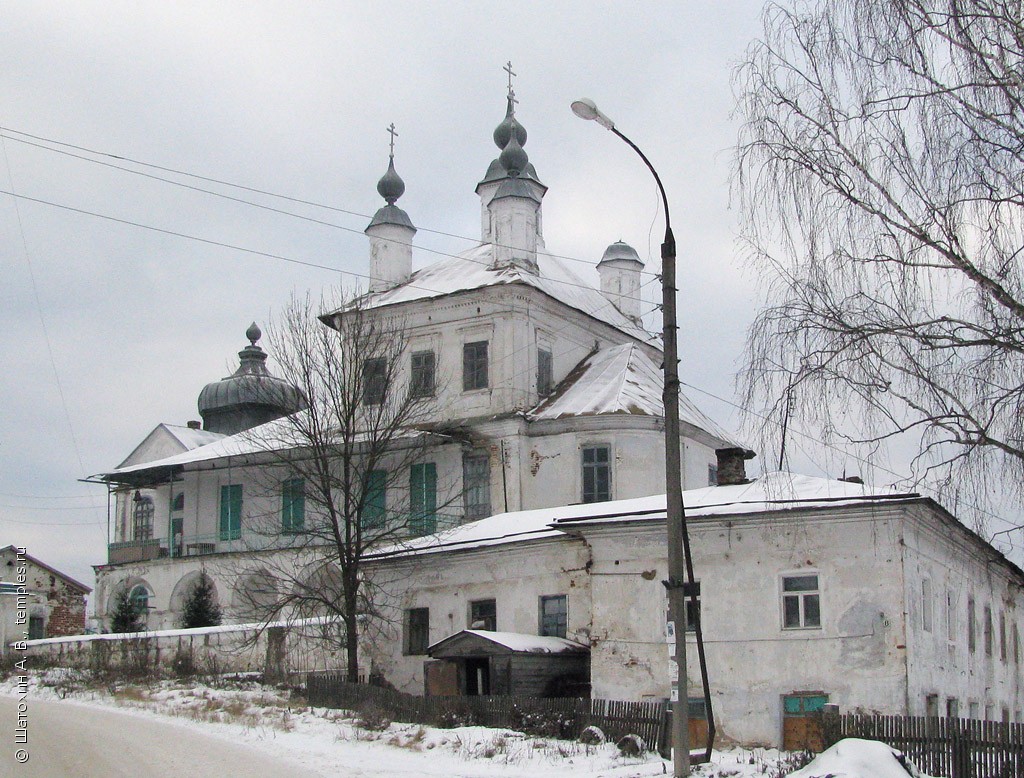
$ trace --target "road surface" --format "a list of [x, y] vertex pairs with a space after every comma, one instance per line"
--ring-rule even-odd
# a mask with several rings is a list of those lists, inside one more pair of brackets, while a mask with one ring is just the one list
[[[0, 775], [21, 778], [120, 778], [158, 778], [184, 776], [191, 778], [223, 778], [227, 776], [257, 776], [261, 778], [313, 778], [319, 775], [294, 762], [264, 754], [252, 748], [202, 733], [180, 724], [75, 703], [28, 699], [28, 744], [15, 744], [15, 731], [18, 721], [18, 702], [17, 698], [0, 696]], [[27, 762], [20, 763], [19, 748], [28, 754]]]

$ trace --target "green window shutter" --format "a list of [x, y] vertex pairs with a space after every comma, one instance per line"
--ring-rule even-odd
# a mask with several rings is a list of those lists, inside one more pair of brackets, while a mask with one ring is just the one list
[[287, 479], [282, 484], [282, 531], [288, 533], [298, 532], [304, 530], [304, 480], [300, 478]]
[[371, 470], [366, 475], [363, 508], [361, 519], [363, 529], [382, 529], [386, 523], [386, 494], [387, 472], [383, 470]]
[[436, 499], [437, 479], [435, 462], [412, 465], [410, 473], [410, 506], [411, 510], [410, 525], [410, 532], [414, 535], [430, 534], [436, 531]]
[[233, 540], [240, 538], [241, 534], [242, 484], [221, 486], [220, 516], [219, 539], [223, 541]]

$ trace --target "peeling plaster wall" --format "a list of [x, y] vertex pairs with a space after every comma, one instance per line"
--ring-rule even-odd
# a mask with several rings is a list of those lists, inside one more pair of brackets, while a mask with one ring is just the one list
[[444, 554], [430, 554], [397, 564], [390, 569], [389, 626], [377, 639], [364, 641], [363, 662], [369, 662], [402, 692], [424, 694], [423, 664], [430, 658], [425, 655], [403, 656], [402, 619], [405, 610], [412, 608], [430, 608], [429, 640], [432, 644], [469, 627], [470, 601], [491, 599], [496, 601], [497, 630], [536, 635], [539, 631], [540, 596], [563, 594], [567, 596], [568, 625], [566, 637], [586, 645], [589, 641], [592, 609], [587, 547], [580, 539], [557, 537], [546, 540]]
[[[899, 510], [834, 509], [827, 518], [804, 511], [720, 519], [690, 519], [690, 529], [696, 577], [701, 583], [702, 616], [716, 720], [722, 739], [777, 745], [781, 736], [781, 696], [796, 691], [822, 691], [845, 710], [864, 709], [896, 714], [905, 710], [906, 686]], [[606, 526], [585, 531], [593, 550], [593, 622], [592, 674], [594, 696], [617, 699], [665, 698], [669, 696], [669, 650], [663, 634], [667, 600], [662, 582], [667, 576], [664, 522], [621, 528]], [[811, 572], [819, 576], [822, 628], [787, 630], [782, 627], [781, 574]], [[688, 657], [691, 696], [701, 696], [695, 643], [690, 637]]]
[[[926, 715], [927, 695], [935, 695], [939, 713], [945, 715], [948, 700], [955, 699], [959, 715], [1000, 720], [1006, 715], [1013, 721], [1020, 721], [1024, 704], [1024, 647], [1020, 642], [1024, 634], [1024, 593], [1021, 580], [1012, 578], [1005, 566], [994, 561], [994, 553], [963, 531], [954, 531], [940, 514], [918, 511], [905, 532], [906, 590], [909, 668], [908, 709], [912, 715]], [[975, 601], [975, 651], [968, 650], [968, 599]], [[986, 649], [985, 624], [986, 607], [992, 612], [991, 654]]]

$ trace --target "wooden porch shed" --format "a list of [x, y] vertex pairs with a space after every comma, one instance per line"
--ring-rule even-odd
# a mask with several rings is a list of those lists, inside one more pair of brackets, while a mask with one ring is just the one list
[[469, 629], [461, 631], [430, 646], [427, 651], [432, 660], [425, 663], [425, 695], [432, 696], [517, 695], [535, 697], [589, 697], [590, 657], [588, 647], [563, 638]]

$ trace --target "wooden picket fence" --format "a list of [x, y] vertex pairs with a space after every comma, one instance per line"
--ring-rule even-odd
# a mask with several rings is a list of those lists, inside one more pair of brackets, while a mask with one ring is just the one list
[[511, 696], [416, 696], [377, 686], [346, 682], [344, 674], [335, 672], [307, 673], [307, 695], [310, 705], [359, 711], [378, 711], [392, 720], [446, 727], [473, 725], [511, 729], [539, 736], [576, 740], [587, 726], [596, 726], [613, 742], [628, 734], [640, 735], [650, 750], [660, 750], [667, 736], [666, 721], [667, 702], [636, 702], [578, 698], [535, 698]]
[[927, 775], [946, 778], [1024, 778], [1024, 724], [948, 718], [891, 716], [829, 713], [822, 716], [823, 743], [827, 747], [846, 736], [883, 741], [904, 753]]

